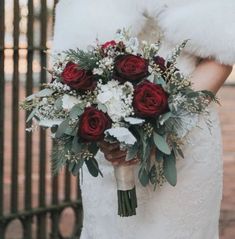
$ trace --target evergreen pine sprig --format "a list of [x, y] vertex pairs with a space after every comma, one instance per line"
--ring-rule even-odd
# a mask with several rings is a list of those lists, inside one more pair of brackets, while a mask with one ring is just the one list
[[51, 158], [51, 171], [53, 176], [58, 174], [58, 173], [66, 163], [66, 156], [68, 152], [66, 152], [66, 148], [64, 142], [60, 140], [55, 140], [54, 138], [53, 143]]
[[82, 50], [78, 49], [74, 50], [75, 49], [71, 49], [64, 52], [67, 56], [70, 59], [78, 63], [81, 68], [87, 70], [92, 70], [97, 67], [97, 63], [101, 58], [101, 57], [93, 52], [89, 51], [86, 52]]

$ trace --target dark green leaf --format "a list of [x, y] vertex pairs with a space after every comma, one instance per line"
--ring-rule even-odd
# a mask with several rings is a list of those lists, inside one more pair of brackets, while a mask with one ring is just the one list
[[175, 158], [173, 154], [169, 155], [167, 155], [164, 157], [164, 161], [163, 165], [164, 169], [164, 175], [168, 182], [173, 186], [175, 186], [177, 182], [177, 178], [176, 163]]
[[156, 161], [162, 161], [164, 156], [164, 152], [163, 154], [159, 149], [156, 148], [155, 153], [155, 157]]
[[149, 176], [147, 170], [144, 168], [140, 168], [138, 176], [140, 182], [142, 186], [145, 186], [143, 187], [147, 186], [147, 185], [149, 182]]
[[184, 157], [183, 151], [179, 148], [177, 148], [177, 152], [183, 159]]
[[73, 139], [72, 146], [71, 150], [76, 154], [81, 153], [81, 152], [84, 147], [82, 143], [78, 142], [78, 138], [76, 135]]
[[71, 171], [72, 175], [74, 176], [78, 176], [80, 169], [81, 168], [79, 164], [75, 164]]
[[97, 153], [99, 149], [99, 148], [96, 142], [94, 142], [90, 144], [89, 147], [89, 151], [95, 156]]
[[98, 162], [93, 158], [92, 158], [88, 160], [85, 160], [86, 165], [90, 173], [93, 177], [97, 177], [99, 173], [98, 166]]

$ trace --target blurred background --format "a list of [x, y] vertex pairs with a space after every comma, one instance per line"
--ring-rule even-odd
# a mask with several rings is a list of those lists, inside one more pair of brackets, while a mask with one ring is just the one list
[[[26, 96], [39, 89], [41, 85], [47, 81], [49, 77], [44, 69], [49, 65], [49, 54], [52, 43], [55, 1], [51, 0], [0, 0], [0, 239], [44, 239], [79, 238], [81, 225], [82, 211], [80, 193], [78, 185], [78, 179], [70, 176], [66, 170], [62, 171], [59, 177], [52, 178], [50, 172], [50, 153], [52, 144], [49, 132], [42, 130], [29, 134], [25, 130], [31, 123], [25, 124], [26, 114], [18, 108], [19, 103]], [[235, 73], [234, 71], [218, 94], [221, 104], [219, 109], [222, 128], [224, 151], [224, 191], [221, 211], [220, 230], [220, 239], [235, 239], [235, 131]]]

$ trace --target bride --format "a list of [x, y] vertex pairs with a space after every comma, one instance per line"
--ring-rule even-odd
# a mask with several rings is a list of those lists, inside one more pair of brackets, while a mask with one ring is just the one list
[[[209, 130], [203, 118], [199, 119], [198, 126], [185, 136], [184, 150], [185, 158], [177, 161], [178, 179], [178, 184], [174, 188], [166, 184], [154, 191], [149, 187], [144, 188], [137, 184], [137, 193], [138, 201], [137, 216], [122, 218], [116, 215], [117, 209], [116, 183], [114, 177], [112, 164], [125, 164], [125, 152], [119, 150], [119, 145], [110, 145], [102, 142], [101, 147], [104, 154], [100, 153], [97, 156], [104, 177], [98, 179], [91, 176], [84, 170], [83, 181], [81, 185], [84, 213], [83, 227], [81, 239], [138, 239], [142, 238], [151, 239], [155, 238], [164, 239], [219, 239], [218, 226], [222, 188], [222, 162], [220, 129], [218, 117], [215, 106], [211, 103], [209, 109], [212, 126]], [[155, 42], [161, 37], [164, 43], [160, 52], [163, 57], [167, 56], [174, 46], [188, 38], [189, 42], [178, 62], [178, 68], [190, 76], [194, 89], [199, 90], [205, 89], [217, 92], [230, 73], [235, 60], [235, 0], [104, 0], [60, 0], [57, 6], [53, 51], [60, 51], [71, 48], [80, 48], [84, 49], [90, 44], [94, 43], [94, 39], [98, 38], [100, 42], [111, 39], [117, 29], [130, 27], [132, 34], [144, 39], [149, 39]], [[138, 165], [138, 161], [134, 160], [130, 163]]]

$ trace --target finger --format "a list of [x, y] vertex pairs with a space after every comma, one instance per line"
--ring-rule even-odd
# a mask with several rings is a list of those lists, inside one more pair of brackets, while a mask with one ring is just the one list
[[135, 158], [129, 161], [124, 162], [125, 165], [135, 165], [139, 163], [140, 162], [139, 158]]
[[112, 165], [114, 166], [118, 166], [123, 164], [125, 161], [125, 157], [123, 157], [121, 158], [114, 160], [116, 161], [112, 161]]
[[105, 153], [105, 157], [110, 161], [115, 161], [115, 160], [123, 157], [126, 158], [126, 151], [116, 150], [112, 150], [114, 151], [108, 152]]
[[101, 143], [100, 141], [98, 145], [102, 151], [111, 151], [117, 149], [119, 149], [119, 145], [120, 147], [119, 143], [110, 143], [103, 141]]

